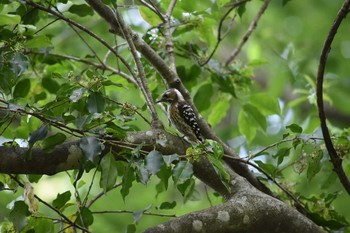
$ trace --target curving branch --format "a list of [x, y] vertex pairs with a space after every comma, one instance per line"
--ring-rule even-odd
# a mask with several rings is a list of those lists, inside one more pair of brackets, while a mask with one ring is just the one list
[[180, 232], [184, 233], [201, 232], [225, 232], [238, 233], [247, 232], [251, 233], [255, 232], [264, 233], [285, 232], [283, 233], [305, 232], [320, 233], [324, 231], [311, 221], [294, 209], [279, 201], [257, 190], [253, 187], [242, 177], [237, 177], [231, 182], [232, 186], [236, 188], [236, 192], [228, 201], [223, 204], [182, 216], [146, 230], [145, 233], [175, 233]]
[[264, 4], [263, 5], [259, 11], [256, 17], [252, 22], [249, 27], [248, 30], [241, 41], [237, 47], [231, 54], [227, 60], [225, 64], [225, 66], [228, 66], [237, 56], [240, 52], [244, 44], [246, 43], [256, 27], [258, 22], [263, 14], [267, 8], [271, 0], [265, 0]]
[[339, 27], [341, 23], [348, 13], [350, 6], [350, 0], [346, 0], [339, 11], [326, 39], [323, 47], [318, 68], [317, 79], [317, 103], [320, 122], [325, 144], [335, 171], [340, 181], [347, 192], [350, 196], [350, 182], [346, 175], [342, 166], [342, 160], [335, 149], [333, 145], [329, 131], [327, 126], [323, 100], [323, 87], [324, 73], [327, 60], [328, 54], [331, 48], [331, 45]]

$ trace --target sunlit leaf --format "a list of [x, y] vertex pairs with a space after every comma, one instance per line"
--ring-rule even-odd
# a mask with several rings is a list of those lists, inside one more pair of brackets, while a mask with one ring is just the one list
[[224, 99], [222, 99], [222, 100], [216, 103], [212, 109], [212, 110], [209, 116], [208, 121], [211, 126], [215, 126], [220, 123], [222, 119], [226, 116], [228, 109], [229, 111], [230, 104], [230, 100]]
[[138, 6], [138, 9], [141, 16], [146, 22], [152, 26], [156, 26], [163, 22], [162, 21], [157, 14], [156, 14], [147, 7], [145, 6]]
[[280, 109], [279, 104], [277, 98], [275, 98], [269, 94], [267, 93], [259, 93], [251, 95], [250, 100], [251, 98], [251, 103], [264, 115], [280, 114]]
[[0, 14], [0, 26], [7, 25], [15, 24], [19, 24], [21, 20], [21, 17], [19, 15], [9, 14]]

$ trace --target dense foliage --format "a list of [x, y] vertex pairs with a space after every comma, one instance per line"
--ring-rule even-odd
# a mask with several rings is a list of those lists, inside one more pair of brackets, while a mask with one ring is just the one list
[[[207, 140], [205, 145], [189, 146], [184, 154], [163, 154], [156, 149], [147, 150], [144, 143], [131, 143], [126, 139], [130, 132], [143, 132], [149, 130], [153, 121], [141, 83], [145, 82], [154, 101], [169, 85], [157, 67], [139, 51], [135, 56], [125, 37], [110, 32], [110, 27], [90, 5], [83, 1], [5, 1], [0, 3], [0, 139], [3, 147], [25, 147], [24, 160], [31, 160], [35, 147], [49, 153], [60, 145], [78, 140], [84, 159], [77, 168], [49, 176], [41, 174], [0, 174], [0, 232], [69, 232], [79, 230], [95, 232], [138, 232], [177, 216], [224, 202], [224, 198], [194, 177], [193, 164], [204, 153], [212, 164], [224, 185], [228, 187], [229, 174], [225, 170], [222, 160], [226, 156], [219, 142]], [[170, 66], [175, 65], [177, 74], [189, 92], [198, 111], [217, 135], [239, 154], [241, 159], [265, 185], [290, 206], [301, 206], [307, 217], [328, 231], [350, 232], [349, 195], [340, 182], [329, 159], [320, 126], [316, 103], [316, 76], [323, 43], [342, 2], [325, 0], [302, 2], [286, 0], [278, 1], [211, 1], [111, 1], [105, 0], [105, 4], [123, 17], [124, 21]], [[350, 177], [349, 109], [348, 102], [350, 84], [347, 64], [350, 57], [350, 38], [346, 30], [349, 23], [347, 18], [338, 32], [329, 55], [324, 84], [324, 103], [334, 146], [342, 160], [345, 172]], [[159, 105], [155, 107], [167, 131], [176, 134]], [[162, 17], [170, 10], [169, 5], [176, 2], [168, 28]], [[231, 56], [248, 33], [252, 33], [235, 58]], [[259, 12], [264, 3], [268, 7], [264, 13]], [[159, 139], [158, 144], [166, 143]]]

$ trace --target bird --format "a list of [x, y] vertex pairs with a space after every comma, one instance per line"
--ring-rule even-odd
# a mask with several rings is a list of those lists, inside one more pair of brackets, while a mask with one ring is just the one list
[[155, 103], [167, 103], [168, 105], [167, 112], [168, 118], [178, 131], [184, 135], [185, 140], [192, 144], [196, 144], [203, 143], [204, 140], [199, 127], [196, 115], [191, 105], [186, 102], [183, 96], [180, 91], [175, 88], [172, 88], [167, 90], [162, 94], [160, 99]]

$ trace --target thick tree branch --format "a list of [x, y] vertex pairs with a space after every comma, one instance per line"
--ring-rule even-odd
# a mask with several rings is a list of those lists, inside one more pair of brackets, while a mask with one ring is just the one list
[[341, 23], [348, 13], [350, 6], [350, 0], [346, 0], [339, 11], [333, 24], [330, 30], [323, 47], [320, 59], [317, 76], [317, 103], [322, 132], [324, 137], [326, 147], [328, 152], [335, 171], [340, 181], [347, 192], [350, 196], [350, 182], [346, 175], [342, 166], [342, 160], [335, 149], [333, 145], [329, 131], [327, 126], [323, 100], [323, 85], [324, 73], [327, 60], [328, 54], [331, 48], [331, 45], [339, 27]]
[[[47, 153], [40, 149], [32, 149], [32, 159], [25, 159], [25, 155], [28, 149], [24, 148], [8, 146], [0, 146], [0, 173], [13, 174], [43, 174], [52, 175], [64, 171], [74, 169], [78, 169], [83, 158], [83, 153], [79, 146], [80, 140], [67, 143], [55, 147], [53, 151]], [[180, 138], [174, 135], [170, 134], [163, 130], [151, 130], [143, 132], [129, 132], [125, 141], [119, 141], [107, 139], [103, 139], [105, 146], [104, 154], [112, 150], [116, 153], [127, 148], [132, 148], [139, 144], [143, 143], [146, 145], [141, 149], [144, 151], [158, 150], [163, 154], [176, 154], [183, 155], [189, 145]], [[194, 171], [195, 175], [205, 183], [223, 196], [227, 198], [231, 195], [226, 187], [222, 184], [221, 180], [208, 160], [204, 156], [198, 161], [193, 163]], [[116, 159], [123, 159], [117, 156]]]
[[180, 232], [184, 233], [201, 232], [258, 233], [296, 233], [294, 232], [320, 233], [324, 231], [311, 221], [294, 209], [288, 206], [284, 203], [255, 189], [243, 178], [237, 176], [232, 182], [232, 186], [236, 188], [236, 193], [228, 201], [221, 205], [215, 206], [204, 210], [191, 213], [174, 219], [144, 231], [150, 233], [175, 233]]

